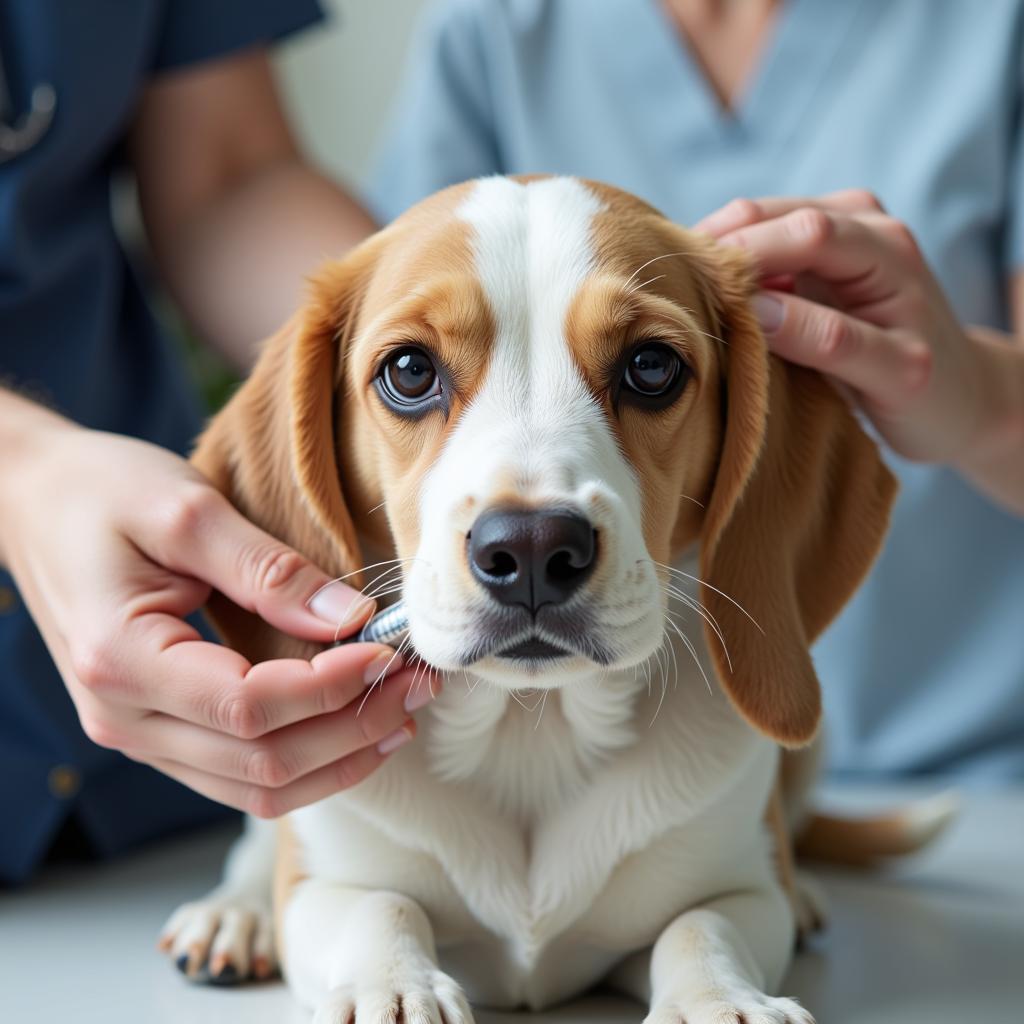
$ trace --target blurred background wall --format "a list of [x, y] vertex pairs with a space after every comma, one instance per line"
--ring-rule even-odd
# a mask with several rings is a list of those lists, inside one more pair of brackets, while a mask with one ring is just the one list
[[[325, 173], [344, 184], [358, 188], [368, 173], [400, 79], [402, 64], [419, 14], [430, 0], [319, 0], [329, 19], [274, 50], [278, 81], [303, 150]], [[219, 408], [237, 386], [238, 375], [212, 348], [197, 341], [156, 278], [150, 277], [133, 181], [127, 176], [114, 189], [115, 219], [124, 244], [134, 254], [137, 270], [148, 278], [154, 308], [171, 335], [179, 341], [185, 361], [210, 411]]]
[[425, 0], [321, 0], [330, 18], [326, 26], [314, 28], [280, 48], [276, 57], [280, 80], [292, 118], [306, 151], [324, 170], [339, 180], [359, 184], [368, 172], [380, 130], [386, 119], [411, 33]]

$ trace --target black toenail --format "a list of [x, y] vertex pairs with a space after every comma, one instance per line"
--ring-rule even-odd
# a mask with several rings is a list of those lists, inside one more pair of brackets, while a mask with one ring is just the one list
[[232, 964], [226, 964], [219, 973], [210, 977], [210, 983], [216, 985], [234, 985], [239, 979], [237, 968]]

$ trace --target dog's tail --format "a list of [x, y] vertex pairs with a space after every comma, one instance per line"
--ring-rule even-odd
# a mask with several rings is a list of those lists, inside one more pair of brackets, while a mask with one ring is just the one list
[[812, 813], [796, 838], [795, 848], [798, 858], [856, 867], [872, 866], [888, 859], [909, 855], [927, 846], [947, 828], [958, 812], [959, 800], [954, 792], [946, 791], [883, 814], [860, 818], [844, 817], [816, 812]]

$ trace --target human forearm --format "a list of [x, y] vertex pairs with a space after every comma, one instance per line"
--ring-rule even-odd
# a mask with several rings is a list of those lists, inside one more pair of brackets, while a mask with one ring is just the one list
[[26, 469], [42, 456], [48, 443], [57, 433], [74, 428], [72, 423], [50, 410], [0, 386], [0, 451], [4, 452], [0, 466], [0, 567], [10, 568], [5, 549], [10, 526], [12, 505], [23, 495]]
[[982, 389], [980, 394], [978, 428], [971, 442], [953, 466], [964, 478], [989, 497], [1015, 514], [1024, 515], [1024, 341], [987, 328], [973, 327], [967, 331], [972, 344], [976, 346], [981, 370]]
[[371, 218], [341, 189], [311, 168], [300, 154], [285, 117], [266, 51], [254, 50], [160, 77], [146, 90], [131, 132], [129, 148], [137, 176], [142, 216], [157, 265], [184, 314], [200, 332], [244, 370], [250, 366], [257, 342], [278, 328], [297, 307], [306, 276], [325, 258], [339, 255], [373, 230]]
[[155, 253], [161, 273], [189, 321], [239, 368], [248, 370], [255, 355], [257, 343], [276, 329], [298, 307], [307, 276], [326, 258], [337, 256], [372, 232], [374, 225], [366, 213], [343, 192], [295, 155], [274, 161], [216, 194], [209, 203], [194, 210], [191, 216], [162, 235]]

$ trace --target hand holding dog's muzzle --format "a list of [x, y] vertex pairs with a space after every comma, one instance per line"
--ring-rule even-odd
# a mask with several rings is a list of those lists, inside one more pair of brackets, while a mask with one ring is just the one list
[[206, 641], [184, 618], [204, 604], [214, 589], [228, 596], [237, 609], [303, 640], [326, 645], [340, 632], [358, 630], [373, 605], [355, 591], [329, 578], [300, 554], [251, 524], [181, 458], [146, 443], [80, 429], [43, 412], [46, 450], [18, 473], [20, 500], [2, 501], [6, 560], [60, 670], [87, 734], [93, 741], [155, 767], [213, 799], [268, 818], [320, 799], [362, 780], [416, 731], [409, 714], [437, 693], [437, 680], [411, 667], [385, 642], [364, 642], [322, 652], [311, 659], [281, 658], [253, 663], [235, 650]]

